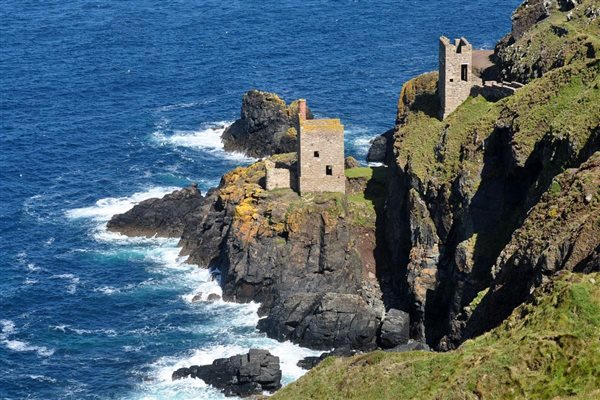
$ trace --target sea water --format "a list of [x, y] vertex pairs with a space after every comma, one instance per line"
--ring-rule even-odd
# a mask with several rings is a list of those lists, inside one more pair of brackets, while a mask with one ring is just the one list
[[340, 117], [346, 127], [346, 152], [363, 161], [371, 138], [393, 126], [397, 99], [402, 83], [410, 77], [436, 68], [438, 36], [465, 36], [477, 47], [490, 47], [510, 29], [510, 14], [519, 1], [412, 0], [408, 1], [186, 1], [0, 0], [0, 399], [219, 399], [222, 395], [199, 380], [170, 381], [172, 370], [247, 351], [251, 347], [266, 348], [281, 358], [285, 384], [304, 374], [295, 364], [303, 357], [320, 353], [266, 338], [256, 330], [258, 304], [190, 302], [195, 294], [221, 293], [205, 269], [184, 263], [174, 240], [125, 237], [105, 230], [108, 219], [146, 198], [157, 197], [197, 181], [203, 192], [217, 184], [223, 172], [253, 159], [223, 151], [219, 135], [239, 114], [242, 93], [252, 88], [277, 92], [288, 101], [304, 96], [317, 117]]

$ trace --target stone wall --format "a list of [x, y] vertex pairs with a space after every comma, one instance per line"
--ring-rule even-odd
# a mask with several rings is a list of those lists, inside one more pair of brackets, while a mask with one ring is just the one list
[[277, 168], [274, 162], [268, 159], [264, 161], [265, 165], [266, 173], [266, 182], [265, 186], [266, 190], [271, 190], [281, 188], [291, 188], [291, 171], [286, 168]]
[[344, 148], [344, 128], [339, 119], [316, 119], [314, 120], [300, 120], [300, 127], [298, 157], [298, 182], [300, 195], [309, 192], [338, 192], [345, 193]]
[[[439, 79], [438, 88], [441, 105], [442, 119], [446, 118], [452, 112], [469, 97], [472, 88], [476, 80], [472, 71], [472, 58], [473, 50], [471, 45], [465, 38], [457, 39], [452, 44], [448, 38], [441, 36], [439, 44]], [[464, 80], [461, 71], [464, 65], [466, 65], [466, 80]]]

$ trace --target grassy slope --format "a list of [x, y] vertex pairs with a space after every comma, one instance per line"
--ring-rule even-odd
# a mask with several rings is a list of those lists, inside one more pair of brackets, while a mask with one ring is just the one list
[[277, 392], [273, 399], [443, 399], [570, 398], [585, 399], [600, 398], [600, 274], [583, 275], [566, 273], [538, 290], [532, 303], [520, 306], [502, 325], [490, 332], [463, 344], [458, 350], [446, 353], [413, 352], [405, 353], [374, 352], [350, 358], [329, 358], [298, 381]]
[[581, 149], [590, 136], [592, 129], [600, 125], [600, 61], [577, 63], [553, 71], [527, 85], [512, 96], [495, 103], [489, 102], [482, 97], [470, 98], [445, 120], [440, 121], [429, 113], [417, 108], [407, 115], [405, 122], [397, 131], [396, 147], [398, 154], [398, 165], [403, 166], [410, 160], [412, 171], [424, 181], [428, 179], [438, 183], [451, 182], [462, 169], [476, 179], [482, 164], [484, 140], [492, 133], [496, 125], [510, 125], [514, 132], [513, 143], [518, 161], [524, 161], [533, 150], [536, 143], [547, 135], [557, 139], [569, 138], [573, 143], [576, 151]]

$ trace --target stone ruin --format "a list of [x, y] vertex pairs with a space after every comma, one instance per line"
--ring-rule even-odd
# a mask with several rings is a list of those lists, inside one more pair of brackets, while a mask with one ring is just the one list
[[270, 190], [281, 188], [291, 188], [298, 191], [301, 195], [314, 192], [334, 192], [345, 193], [344, 142], [344, 128], [339, 119], [306, 119], [307, 108], [305, 100], [301, 99], [298, 103], [299, 112], [298, 123], [298, 142], [296, 171], [285, 166], [279, 166], [271, 160], [265, 160], [266, 176], [265, 189]]
[[[470, 96], [481, 95], [490, 101], [496, 101], [513, 94], [524, 85], [518, 82], [500, 82], [486, 77], [482, 80], [485, 71], [491, 71], [496, 67], [491, 60], [494, 51], [488, 50], [474, 50], [471, 44], [463, 37], [452, 42], [447, 37], [441, 36], [439, 42], [439, 70], [438, 91], [440, 102], [440, 116], [443, 120], [449, 115]], [[492, 71], [493, 76], [498, 75]]]

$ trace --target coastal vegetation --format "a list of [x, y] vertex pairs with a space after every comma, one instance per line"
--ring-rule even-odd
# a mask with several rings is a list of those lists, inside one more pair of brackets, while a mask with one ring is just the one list
[[272, 399], [412, 399], [462, 399], [557, 398], [590, 399], [600, 397], [600, 274], [581, 274], [565, 273], [538, 289], [531, 301], [517, 308], [507, 320], [494, 330], [464, 343], [459, 349], [444, 353], [421, 352], [395, 353], [379, 351], [348, 358], [328, 358], [305, 376], [278, 392]]

